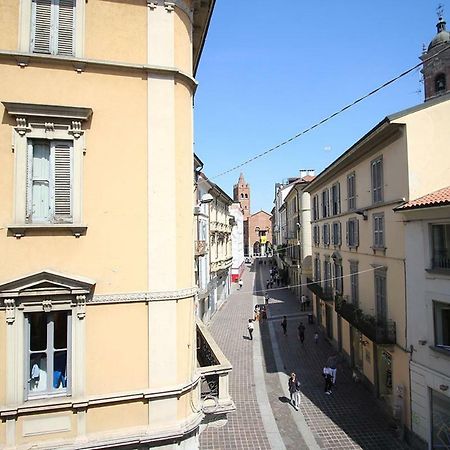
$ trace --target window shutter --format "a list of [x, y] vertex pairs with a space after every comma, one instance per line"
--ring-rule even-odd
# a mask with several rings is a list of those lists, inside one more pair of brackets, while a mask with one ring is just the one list
[[26, 186], [26, 211], [25, 222], [30, 223], [32, 219], [32, 174], [33, 152], [33, 146], [31, 142], [29, 142], [27, 151]]
[[346, 244], [349, 248], [349, 221], [347, 221], [346, 224]]
[[32, 51], [36, 53], [43, 53], [50, 54], [51, 30], [51, 20], [52, 4], [51, 0], [34, 0], [33, 3], [32, 28], [33, 28], [32, 35]]
[[355, 246], [359, 246], [359, 221], [357, 218], [355, 221]]
[[341, 212], [341, 200], [340, 187], [340, 183], [338, 183], [337, 186], [337, 214], [340, 214]]
[[57, 49], [57, 55], [72, 56], [74, 52], [73, 50], [74, 42], [74, 18], [75, 0], [59, 0], [58, 17]]
[[71, 146], [69, 143], [61, 142], [55, 142], [53, 147], [54, 157], [54, 216], [55, 222], [72, 222], [72, 208], [71, 201], [72, 193], [71, 184], [72, 180], [71, 173]]

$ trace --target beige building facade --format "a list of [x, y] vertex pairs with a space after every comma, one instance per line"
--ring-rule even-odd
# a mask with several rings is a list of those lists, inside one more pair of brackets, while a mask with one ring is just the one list
[[313, 180], [307, 188], [312, 201], [313, 278], [309, 287], [314, 293], [314, 315], [328, 336], [349, 360], [355, 371], [355, 376], [365, 382], [385, 403], [399, 423], [411, 429], [409, 364], [410, 350], [407, 338], [405, 259], [404, 225], [393, 209], [404, 202], [439, 188], [448, 181], [448, 154], [446, 148], [450, 138], [450, 130], [447, 125], [450, 114], [450, 97], [446, 95], [388, 117], [369, 132]]
[[[95, 448], [113, 446], [120, 448], [148, 448], [157, 444], [170, 448], [197, 448], [201, 424], [216, 417], [222, 419], [233, 406], [228, 394], [227, 374], [231, 367], [202, 327], [195, 324], [195, 297], [192, 195], [193, 139], [192, 100], [197, 85], [194, 78], [215, 1], [192, 0], [116, 2], [68, 0], [0, 0], [0, 96], [2, 121], [0, 125], [0, 189], [3, 199], [0, 206], [0, 245], [7, 263], [0, 270], [0, 446], [11, 448]], [[216, 385], [214, 415], [209, 411], [200, 386], [207, 375]], [[202, 359], [201, 352], [212, 354], [213, 360]]]

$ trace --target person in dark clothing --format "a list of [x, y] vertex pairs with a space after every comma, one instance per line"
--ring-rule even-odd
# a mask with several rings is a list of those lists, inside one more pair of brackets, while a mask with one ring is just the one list
[[253, 321], [252, 319], [248, 319], [248, 327], [249, 337], [251, 341], [253, 339], [252, 334], [253, 336], [254, 326]]
[[298, 335], [299, 339], [303, 345], [303, 343], [305, 338], [305, 327], [301, 321], [298, 327]]
[[328, 368], [330, 367], [325, 366], [323, 370], [323, 375], [325, 379], [325, 392], [328, 396], [329, 395], [333, 392], [331, 391], [332, 385], [332, 369]]
[[287, 333], [287, 317], [285, 316], [283, 316], [283, 319], [281, 323], [281, 326], [283, 330], [283, 333], [286, 337]]
[[297, 411], [298, 411], [300, 403], [300, 382], [297, 377], [295, 373], [292, 373], [288, 381], [288, 387], [290, 395], [291, 401], [291, 403]]

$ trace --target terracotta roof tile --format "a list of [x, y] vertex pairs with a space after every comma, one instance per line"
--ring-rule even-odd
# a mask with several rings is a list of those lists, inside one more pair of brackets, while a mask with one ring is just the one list
[[429, 207], [438, 206], [442, 206], [450, 204], [450, 186], [444, 188], [431, 193], [409, 202], [394, 209], [403, 210], [409, 209]]

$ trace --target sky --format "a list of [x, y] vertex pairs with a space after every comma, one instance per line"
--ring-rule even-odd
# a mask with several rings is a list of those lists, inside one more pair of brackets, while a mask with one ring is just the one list
[[300, 169], [314, 169], [317, 175], [386, 116], [423, 102], [423, 87], [420, 68], [323, 125], [275, 151], [231, 173], [217, 177], [221, 173], [293, 136], [418, 63], [424, 45], [428, 45], [436, 33], [437, 11], [439, 4], [443, 5], [444, 15], [450, 25], [450, 0], [289, 0], [217, 0], [196, 77], [199, 83], [194, 103], [195, 136], [194, 151], [204, 163], [203, 172], [231, 196], [233, 187], [242, 171], [251, 188], [251, 212], [272, 210], [275, 183], [297, 176]]

